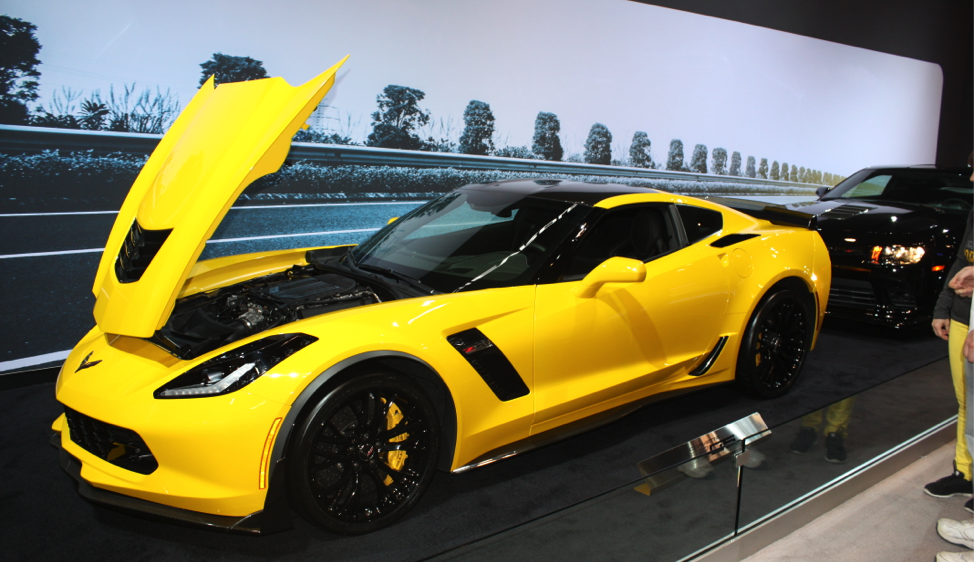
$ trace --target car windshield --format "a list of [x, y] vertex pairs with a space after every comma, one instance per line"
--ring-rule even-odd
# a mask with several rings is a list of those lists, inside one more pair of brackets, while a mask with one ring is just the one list
[[350, 253], [352, 258], [360, 268], [387, 268], [400, 275], [405, 275], [439, 292], [453, 292], [528, 284], [553, 251], [591, 208], [582, 204], [530, 197], [514, 193], [481, 191], [465, 189], [447, 194], [420, 207], [385, 227]]
[[876, 202], [895, 202], [921, 204], [936, 207], [966, 210], [971, 208], [973, 190], [969, 175], [959, 171], [955, 172], [911, 169], [891, 170], [862, 170], [838, 185], [824, 196], [822, 200], [847, 199], [855, 199]]

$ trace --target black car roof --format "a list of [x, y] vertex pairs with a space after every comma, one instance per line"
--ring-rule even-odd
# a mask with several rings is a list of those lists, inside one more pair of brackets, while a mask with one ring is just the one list
[[931, 164], [922, 164], [920, 165], [912, 165], [908, 166], [900, 165], [875, 165], [864, 168], [864, 170], [896, 170], [922, 171], [946, 173], [950, 173], [971, 174], [971, 168], [963, 166], [956, 166], [944, 167]]
[[492, 191], [499, 191], [569, 202], [576, 202], [593, 205], [611, 197], [619, 195], [632, 194], [661, 193], [656, 189], [609, 183], [594, 183], [552, 179], [515, 179], [489, 183], [471, 184], [461, 187], [462, 190]]

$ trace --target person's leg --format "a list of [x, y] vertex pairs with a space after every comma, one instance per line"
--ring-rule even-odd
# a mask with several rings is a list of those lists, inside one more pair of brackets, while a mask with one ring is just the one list
[[796, 454], [804, 454], [810, 451], [816, 440], [819, 426], [821, 425], [823, 418], [823, 410], [817, 410], [803, 416], [800, 430], [789, 447], [791, 451]]
[[830, 405], [826, 410], [826, 424], [825, 428], [826, 442], [826, 450], [825, 459], [830, 462], [837, 463], [845, 463], [848, 457], [844, 444], [844, 440], [847, 435], [848, 424], [852, 414], [855, 397], [853, 396]]
[[971, 480], [972, 474], [972, 461], [967, 439], [967, 421], [968, 417], [967, 396], [965, 377], [967, 362], [963, 355], [963, 344], [968, 331], [968, 326], [953, 320], [950, 325], [949, 348], [949, 359], [951, 367], [951, 371], [958, 407], [957, 440], [955, 450], [955, 467], [957, 471], [961, 472], [966, 480]]
[[957, 437], [955, 451], [954, 473], [924, 486], [925, 493], [935, 497], [950, 497], [956, 495], [972, 495], [971, 464], [971, 458], [966, 439], [967, 403], [965, 385], [965, 366], [966, 360], [963, 356], [963, 343], [968, 330], [967, 325], [956, 321], [951, 321], [948, 345], [951, 373], [958, 405], [958, 412]]
[[853, 396], [830, 405], [826, 410], [826, 424], [824, 432], [827, 435], [831, 433], [835, 433], [843, 437], [847, 436], [847, 430], [849, 421], [851, 417], [856, 396]]

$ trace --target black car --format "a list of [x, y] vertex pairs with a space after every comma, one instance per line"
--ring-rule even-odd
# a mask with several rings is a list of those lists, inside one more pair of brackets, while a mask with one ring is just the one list
[[829, 250], [833, 276], [827, 312], [833, 317], [875, 323], [899, 328], [929, 323], [937, 297], [943, 286], [972, 208], [972, 188], [970, 168], [940, 168], [933, 166], [894, 167], [876, 166], [861, 170], [831, 189], [819, 188], [817, 201], [786, 205], [789, 209], [815, 215], [818, 229]]

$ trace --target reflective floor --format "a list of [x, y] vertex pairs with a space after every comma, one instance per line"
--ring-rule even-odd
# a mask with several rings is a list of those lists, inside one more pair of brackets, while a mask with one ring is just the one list
[[[733, 454], [708, 462], [706, 454], [667, 471], [669, 482], [666, 487], [652, 489], [633, 466], [633, 482], [593, 499], [430, 559], [438, 561], [455, 560], [465, 562], [508, 559], [581, 560], [634, 560], [677, 561], [714, 546], [891, 449], [956, 415], [956, 405], [949, 377], [944, 375], [946, 361], [940, 361], [892, 380], [810, 414], [770, 427], [771, 436], [748, 448], [751, 454], [750, 462], [738, 472]], [[827, 459], [825, 428], [844, 434], [845, 459], [833, 449], [831, 460]], [[816, 427], [814, 440], [795, 441], [804, 427]]]

